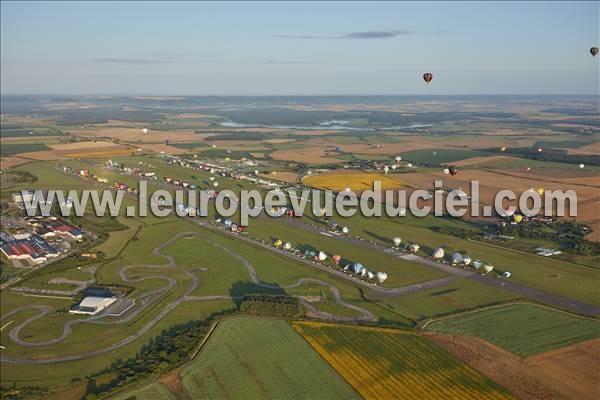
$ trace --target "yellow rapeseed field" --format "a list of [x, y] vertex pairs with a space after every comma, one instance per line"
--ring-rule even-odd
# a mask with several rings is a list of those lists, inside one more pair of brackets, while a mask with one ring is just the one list
[[349, 188], [356, 192], [361, 192], [368, 189], [373, 189], [373, 183], [376, 179], [380, 181], [382, 190], [394, 189], [398, 189], [408, 186], [403, 181], [391, 178], [388, 176], [372, 173], [362, 172], [347, 172], [341, 173], [335, 172], [309, 176], [305, 177], [302, 181], [307, 185], [321, 189], [327, 189], [339, 192]]
[[422, 338], [415, 332], [384, 328], [349, 326], [345, 325], [311, 322], [292, 322], [293, 327], [364, 399], [433, 399], [508, 399], [513, 398], [503, 389], [466, 364], [447, 353], [440, 348]]

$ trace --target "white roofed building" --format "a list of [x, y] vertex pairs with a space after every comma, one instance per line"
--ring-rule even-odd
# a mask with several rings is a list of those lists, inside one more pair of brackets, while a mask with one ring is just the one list
[[78, 306], [68, 311], [73, 314], [82, 314], [93, 315], [103, 310], [115, 302], [118, 299], [115, 297], [100, 297], [88, 296], [83, 299]]

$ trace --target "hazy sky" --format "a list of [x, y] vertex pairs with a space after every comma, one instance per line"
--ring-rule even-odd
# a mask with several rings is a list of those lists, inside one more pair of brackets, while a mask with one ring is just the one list
[[[527, 2], [345, 3], [190, 3], [159, 2], [99, 3], [1, 1], [1, 94], [195, 94], [199, 95], [344, 94], [598, 94], [600, 57], [592, 58], [588, 48], [599, 45], [599, 2]], [[421, 77], [424, 72], [432, 72], [435, 76], [430, 86], [424, 85]]]

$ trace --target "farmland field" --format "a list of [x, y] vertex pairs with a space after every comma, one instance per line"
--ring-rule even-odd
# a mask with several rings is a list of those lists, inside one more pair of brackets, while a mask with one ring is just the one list
[[343, 190], [348, 187], [357, 192], [373, 188], [373, 182], [378, 179], [381, 183], [382, 190], [393, 189], [397, 189], [407, 186], [399, 180], [392, 179], [382, 175], [371, 173], [349, 173], [345, 172], [343, 173], [324, 174], [307, 177], [303, 179], [304, 183], [310, 186], [321, 189], [329, 189], [338, 192]]
[[408, 151], [400, 154], [404, 159], [411, 162], [434, 164], [448, 163], [465, 159], [482, 155], [486, 153], [465, 149], [460, 150], [456, 149], [445, 149], [425, 149]]
[[413, 332], [381, 328], [361, 327], [309, 322], [292, 322], [293, 328], [303, 336], [308, 343], [347, 380], [364, 399], [394, 398], [399, 399], [436, 399], [449, 398], [472, 399], [503, 399], [511, 397], [506, 391], [470, 367], [426, 341]]
[[600, 321], [579, 317], [529, 304], [513, 304], [441, 319], [428, 325], [427, 329], [447, 333], [474, 336], [479, 337], [524, 357], [570, 345], [587, 340], [600, 337]]
[[175, 400], [175, 396], [164, 386], [158, 383], [153, 383], [146, 386], [136, 390], [132, 391], [120, 396], [115, 398], [114, 400]]
[[289, 325], [286, 321], [262, 319], [249, 317], [236, 317], [224, 321], [219, 325], [194, 362], [181, 370], [182, 385], [191, 398], [323, 398], [357, 398], [358, 396], [346, 382], [326, 363], [311, 348]]
[[2, 156], [15, 154], [34, 151], [40, 151], [49, 149], [45, 144], [41, 143], [23, 143], [13, 144], [3, 143], [0, 147], [1, 148], [0, 152]]

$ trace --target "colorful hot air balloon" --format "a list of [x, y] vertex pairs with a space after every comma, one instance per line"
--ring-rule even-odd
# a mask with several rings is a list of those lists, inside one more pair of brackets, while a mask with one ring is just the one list
[[433, 74], [428, 72], [423, 75], [423, 80], [428, 84], [430, 83], [433, 78]]
[[519, 223], [523, 220], [523, 216], [519, 214], [515, 214], [514, 216], [513, 214], [513, 219], [515, 223]]
[[341, 256], [339, 255], [334, 255], [332, 256], [332, 260], [336, 266], [337, 265], [338, 265], [341, 259]]
[[544, 194], [545, 190], [546, 189], [539, 187], [541, 188], [536, 188], [535, 191], [538, 195], [542, 196]]
[[448, 169], [451, 175], [454, 176], [458, 173], [458, 168], [454, 166], [450, 166]]
[[598, 47], [592, 47], [590, 50], [590, 52], [594, 58], [598, 53], [599, 51]]

